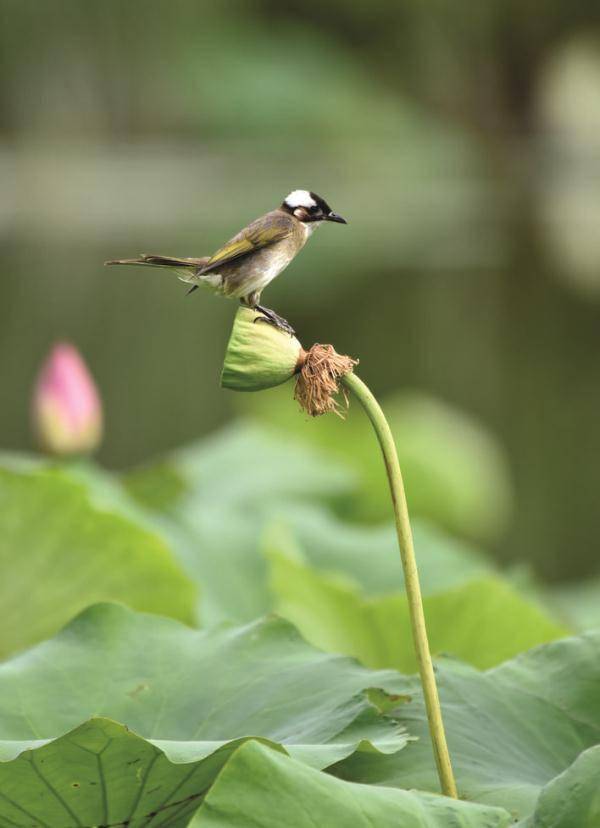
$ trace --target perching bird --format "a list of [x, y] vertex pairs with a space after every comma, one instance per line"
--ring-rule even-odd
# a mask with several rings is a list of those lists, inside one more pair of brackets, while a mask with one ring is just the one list
[[202, 284], [219, 294], [240, 299], [241, 303], [260, 312], [264, 320], [289, 332], [294, 333], [287, 322], [273, 311], [260, 305], [261, 293], [270, 282], [284, 270], [301, 249], [316, 227], [326, 220], [346, 224], [345, 219], [332, 211], [324, 199], [312, 192], [305, 190], [294, 190], [284, 200], [281, 206], [253, 221], [210, 257], [196, 258], [180, 258], [156, 255], [142, 255], [138, 258], [108, 261], [106, 265], [145, 265], [172, 269], [181, 280], [192, 284], [191, 292]]

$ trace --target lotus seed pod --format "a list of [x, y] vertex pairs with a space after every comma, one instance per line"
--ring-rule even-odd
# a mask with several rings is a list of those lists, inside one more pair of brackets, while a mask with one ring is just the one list
[[102, 406], [96, 386], [83, 359], [75, 347], [67, 343], [60, 343], [54, 346], [41, 368], [34, 389], [32, 404], [33, 425], [39, 443], [49, 453], [59, 456], [89, 454], [99, 446], [103, 425]]
[[287, 381], [296, 373], [301, 362], [304, 352], [300, 343], [296, 338], [266, 322], [259, 312], [241, 306], [237, 312], [227, 348], [221, 376], [221, 387], [239, 391], [257, 391], [277, 386]]

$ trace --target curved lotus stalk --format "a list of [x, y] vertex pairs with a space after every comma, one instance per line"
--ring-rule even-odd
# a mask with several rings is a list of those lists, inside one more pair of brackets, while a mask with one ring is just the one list
[[375, 431], [384, 459], [391, 495], [401, 560], [403, 568], [414, 644], [417, 657], [435, 759], [442, 792], [449, 797], [458, 797], [447, 744], [438, 693], [428, 640], [419, 579], [404, 487], [396, 448], [391, 430], [380, 406], [368, 387], [354, 372], [357, 360], [338, 354], [331, 345], [315, 345], [306, 352], [298, 340], [270, 325], [254, 321], [258, 314], [247, 309], [240, 309], [237, 314], [227, 350], [221, 381], [224, 387], [236, 390], [259, 390], [281, 384], [297, 375], [295, 396], [304, 410], [314, 417], [328, 412], [341, 413], [340, 405], [336, 398], [341, 389], [347, 407], [349, 391], [354, 394], [364, 409]]

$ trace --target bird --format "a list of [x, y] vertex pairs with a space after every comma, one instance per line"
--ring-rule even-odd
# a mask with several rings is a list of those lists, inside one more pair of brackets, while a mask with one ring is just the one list
[[293, 335], [294, 331], [287, 321], [270, 309], [260, 304], [262, 290], [286, 268], [303, 247], [316, 228], [325, 222], [348, 224], [343, 217], [332, 210], [324, 199], [312, 191], [297, 189], [290, 192], [277, 208], [254, 220], [229, 240], [211, 256], [190, 258], [142, 254], [138, 258], [109, 260], [105, 265], [138, 265], [165, 268], [172, 271], [183, 281], [192, 285], [188, 293], [195, 291], [200, 286], [205, 286], [215, 293], [240, 300], [241, 304], [258, 312], [260, 319]]

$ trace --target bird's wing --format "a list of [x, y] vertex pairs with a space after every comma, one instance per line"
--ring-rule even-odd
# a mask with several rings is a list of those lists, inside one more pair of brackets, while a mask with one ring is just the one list
[[273, 244], [286, 238], [292, 232], [293, 226], [291, 222], [291, 218], [284, 213], [277, 215], [270, 213], [254, 221], [213, 254], [200, 272], [205, 273], [216, 270], [223, 265], [247, 255], [259, 249]]

